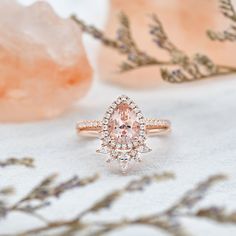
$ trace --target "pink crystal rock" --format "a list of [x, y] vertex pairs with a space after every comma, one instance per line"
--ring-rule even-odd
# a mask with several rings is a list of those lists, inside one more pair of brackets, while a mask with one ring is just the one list
[[79, 29], [71, 19], [62, 19], [54, 13], [51, 7], [45, 2], [38, 2], [28, 7], [24, 7], [20, 5], [14, 0], [0, 0], [0, 30], [1, 34], [0, 41], [0, 121], [4, 122], [36, 120], [58, 116], [85, 94], [90, 86], [92, 71], [87, 59], [81, 40], [81, 33]]
[[[158, 15], [170, 39], [181, 49], [187, 52], [191, 55], [197, 52], [205, 53], [217, 63], [222, 64], [235, 65], [235, 57], [236, 49], [235, 44], [228, 42], [213, 42], [205, 35], [208, 29], [219, 31], [226, 28], [229, 23], [220, 13], [218, 1], [212, 0], [168, 0], [164, 1], [158, 0], [110, 0], [110, 10], [105, 31], [105, 34], [112, 38], [116, 36], [116, 31], [119, 25], [118, 20], [118, 13], [125, 12], [128, 16], [130, 20], [132, 34], [139, 48], [143, 50], [148, 54], [163, 60], [169, 60], [169, 56], [165, 51], [160, 49], [154, 44], [148, 27], [151, 23], [150, 14], [154, 13]], [[141, 89], [146, 88], [154, 88], [166, 84], [161, 78], [158, 66], [149, 66], [123, 73], [118, 72], [120, 64], [125, 61], [126, 57], [120, 54], [115, 50], [102, 45], [98, 61], [100, 74], [100, 78], [105, 81], [117, 84], [121, 86]]]
[[137, 115], [136, 114], [133, 109], [130, 108], [128, 104], [122, 103], [117, 106], [117, 107], [111, 117], [108, 124], [110, 137], [114, 139], [116, 143], [123, 144], [129, 144], [137, 138], [139, 134], [140, 128]]

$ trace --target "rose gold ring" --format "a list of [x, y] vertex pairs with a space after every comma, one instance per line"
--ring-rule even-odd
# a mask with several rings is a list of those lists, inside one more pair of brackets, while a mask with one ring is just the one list
[[151, 119], [145, 118], [138, 107], [129, 97], [122, 95], [113, 102], [105, 114], [103, 120], [92, 120], [78, 121], [76, 128], [78, 135], [95, 136], [100, 137], [101, 142], [101, 146], [96, 152], [109, 155], [107, 162], [115, 160], [119, 162], [122, 171], [125, 171], [128, 167], [129, 162], [133, 160], [140, 162], [141, 160], [139, 153], [146, 153], [152, 151], [146, 144], [147, 136], [152, 135], [167, 134], [171, 129], [171, 124], [169, 120]]

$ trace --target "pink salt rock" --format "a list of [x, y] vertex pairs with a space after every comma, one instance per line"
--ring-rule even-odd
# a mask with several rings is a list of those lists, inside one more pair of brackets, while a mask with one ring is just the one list
[[[158, 48], [153, 41], [149, 31], [150, 30], [148, 26], [152, 23], [149, 15], [155, 13], [162, 22], [165, 29], [170, 39], [181, 49], [187, 52], [190, 56], [197, 52], [206, 53], [212, 60], [218, 64], [233, 66], [235, 65], [235, 57], [236, 49], [235, 44], [228, 42], [223, 43], [221, 42], [212, 41], [207, 37], [206, 32], [209, 29], [220, 31], [228, 27], [229, 23], [222, 15], [219, 10], [219, 5], [218, 1], [212, 0], [169, 0], [163, 1], [159, 0], [110, 0], [110, 10], [105, 30], [105, 34], [112, 38], [115, 37], [117, 28], [119, 27], [118, 16], [121, 11], [127, 14], [130, 20], [132, 34], [139, 48], [147, 53], [164, 61], [169, 60], [169, 56], [165, 51]], [[122, 73], [118, 72], [118, 67], [127, 57], [120, 54], [115, 50], [102, 45], [98, 60], [100, 77], [102, 80], [122, 86], [141, 89], [146, 88], [155, 88], [167, 83], [161, 79], [158, 66], [148, 66]]]
[[131, 109], [127, 103], [122, 103], [117, 106], [109, 121], [109, 133], [112, 139], [113, 138], [116, 142], [116, 143], [123, 144], [131, 144], [139, 135], [140, 127], [137, 116], [133, 109]]
[[4, 122], [27, 121], [50, 118], [60, 115], [80, 98], [86, 94], [91, 83], [92, 71], [87, 59], [81, 40], [81, 33], [79, 29], [73, 21], [69, 19], [62, 19], [56, 15], [50, 6], [45, 2], [37, 2], [28, 7], [21, 6], [14, 0], [0, 0], [0, 30], [1, 34], [0, 41], [0, 121]]

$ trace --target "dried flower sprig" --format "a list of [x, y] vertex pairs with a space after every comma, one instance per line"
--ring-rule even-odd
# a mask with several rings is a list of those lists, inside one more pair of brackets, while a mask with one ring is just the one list
[[182, 210], [186, 210], [190, 209], [196, 205], [197, 203], [203, 199], [209, 190], [214, 184], [218, 182], [226, 179], [226, 175], [222, 175], [218, 174], [220, 175], [215, 175], [210, 177], [206, 180], [202, 182], [199, 183], [196, 187], [191, 190], [186, 192], [177, 202], [176, 204], [175, 204], [167, 210], [168, 214], [167, 212], [168, 215], [172, 215], [176, 213], [177, 211]]
[[[225, 180], [223, 179], [227, 178], [223, 175], [215, 175], [210, 177], [206, 180], [202, 182], [197, 185], [192, 189], [188, 191], [174, 204], [162, 212], [161, 212], [147, 216], [139, 217], [135, 219], [129, 220], [126, 219], [119, 222], [110, 223], [108, 224], [104, 224], [102, 228], [95, 232], [94, 235], [104, 235], [105, 233], [113, 231], [119, 228], [130, 226], [135, 224], [139, 224], [148, 226], [152, 226], [162, 230], [171, 235], [177, 236], [181, 236], [190, 235], [184, 228], [180, 221], [179, 221], [181, 217], [187, 217], [191, 215], [191, 217], [204, 217], [197, 214], [192, 214], [191, 210], [198, 202], [204, 198], [211, 187], [219, 181]], [[227, 216], [222, 214], [223, 219], [224, 217], [225, 222], [234, 223], [231, 218]], [[213, 217], [205, 208], [206, 212], [204, 215], [205, 218], [213, 220]], [[200, 210], [197, 212], [199, 213], [202, 211]], [[223, 222], [222, 218], [222, 221], [218, 222]]]
[[220, 6], [222, 14], [226, 17], [234, 21], [236, 21], [236, 12], [232, 3], [231, 0], [220, 0]]
[[6, 206], [6, 202], [0, 199], [0, 219], [6, 215], [7, 210]]
[[14, 188], [10, 187], [3, 187], [5, 188], [1, 188], [0, 191], [0, 219], [6, 215], [7, 210], [6, 203], [4, 198], [8, 196], [13, 194], [14, 192]]
[[78, 219], [85, 215], [89, 213], [97, 212], [103, 209], [108, 208], [119, 198], [125, 193], [133, 192], [137, 191], [141, 191], [147, 186], [154, 182], [159, 182], [165, 180], [173, 179], [174, 177], [173, 173], [166, 172], [162, 174], [156, 174], [148, 176], [144, 176], [137, 180], [132, 181], [129, 183], [123, 188], [119, 190], [114, 191], [106, 196], [83, 212], [79, 214], [79, 215]]
[[213, 76], [226, 74], [231, 73], [234, 69], [236, 73], [236, 67], [235, 69], [227, 67], [214, 64], [214, 63], [208, 56], [199, 54], [195, 54], [192, 58], [188, 56], [185, 52], [179, 49], [169, 38], [161, 22], [156, 15], [152, 15], [153, 24], [150, 25], [150, 32], [153, 36], [153, 41], [162, 49], [168, 52], [170, 56], [171, 63], [176, 68], [174, 69], [161, 68], [161, 74], [163, 79], [169, 82], [175, 83], [192, 81], [198, 79], [198, 80], [206, 78]]
[[[2, 204], [2, 209], [0, 212], [5, 212], [1, 216], [6, 216], [10, 213], [16, 211], [30, 215], [38, 218], [46, 222], [48, 221], [44, 217], [39, 215], [36, 211], [50, 205], [50, 199], [54, 197], [56, 198], [60, 197], [63, 193], [76, 188], [85, 186], [92, 183], [98, 179], [98, 175], [93, 176], [81, 179], [76, 176], [71, 178], [64, 182], [57, 184], [55, 182], [58, 174], [54, 174], [47, 177], [42, 181], [27, 194], [14, 204], [9, 206]], [[1, 210], [1, 205], [0, 208]]]
[[5, 167], [18, 165], [19, 166], [24, 166], [29, 168], [33, 168], [34, 166], [34, 159], [29, 157], [25, 157], [20, 159], [12, 157], [13, 158], [9, 158], [3, 161], [0, 160], [0, 167]]
[[235, 211], [228, 213], [226, 212], [225, 208], [221, 207], [210, 207], [208, 208], [204, 208], [199, 210], [194, 214], [195, 216], [205, 218], [210, 219], [217, 222], [222, 223], [231, 223], [236, 224], [236, 211]]
[[118, 52], [127, 56], [127, 60], [121, 64], [120, 69], [122, 72], [148, 65], [168, 65], [170, 62], [161, 61], [139, 49], [133, 38], [131, 33], [129, 20], [127, 16], [123, 13], [121, 13], [119, 18], [120, 20], [120, 26], [118, 30], [117, 29], [117, 34], [116, 39], [111, 39], [104, 35], [104, 33], [93, 26], [88, 25], [74, 15], [70, 16], [80, 27], [83, 31], [91, 35], [96, 39], [100, 41], [106, 46], [110, 47], [118, 51]]
[[141, 216], [134, 219], [128, 219], [128, 218], [115, 221], [93, 221], [85, 220], [83, 217], [89, 213], [94, 213], [100, 211], [100, 210], [109, 208], [117, 199], [127, 192], [142, 191], [144, 187], [153, 182], [173, 178], [172, 173], [165, 173], [162, 175], [156, 175], [146, 176], [129, 183], [123, 188], [112, 192], [96, 203], [94, 204], [83, 213], [71, 220], [50, 222], [46, 224], [46, 226], [35, 228], [19, 234], [16, 236], [44, 235], [56, 230], [58, 231], [52, 235], [59, 236], [71, 236], [83, 231], [84, 235], [97, 235], [95, 236], [103, 235], [121, 228], [128, 227], [134, 225], [144, 225], [153, 227], [175, 236], [185, 236], [190, 234], [188, 233], [180, 221], [182, 217], [188, 217], [205, 218], [220, 223], [231, 223], [236, 224], [236, 213], [233, 212], [229, 214], [225, 213], [225, 209], [214, 206], [209, 208], [201, 208], [197, 210], [193, 210], [197, 203], [202, 200], [213, 185], [220, 181], [225, 179], [225, 175], [215, 175], [210, 177], [197, 185], [192, 190], [188, 191], [178, 200], [172, 206], [161, 212], [159, 212], [145, 216]]
[[[216, 65], [208, 56], [197, 53], [191, 57], [185, 52], [174, 45], [169, 38], [161, 22], [154, 13], [151, 17], [152, 22], [150, 25], [150, 34], [152, 35], [154, 43], [160, 48], [164, 50], [169, 54], [170, 58], [168, 61], [164, 61], [154, 56], [148, 54], [143, 50], [140, 49], [131, 33], [131, 29], [128, 17], [123, 13], [121, 13], [119, 18], [120, 22], [120, 26], [117, 31], [116, 39], [108, 38], [104, 33], [93, 26], [88, 25], [84, 22], [73, 15], [71, 18], [79, 25], [82, 30], [101, 42], [106, 46], [110, 47], [122, 54], [126, 56], [126, 60], [120, 65], [120, 72], [125, 72], [142, 67], [151, 66], [156, 66], [160, 67], [161, 76], [166, 82], [176, 83], [185, 82], [203, 79], [211, 77], [236, 73], [236, 67], [232, 67], [224, 65]], [[163, 66], [174, 67], [174, 69], [163, 68]]]
[[9, 187], [5, 187], [1, 189], [0, 190], [0, 196], [7, 196], [13, 194], [15, 192], [14, 189], [15, 188]]
[[46, 232], [56, 229], [61, 229], [65, 227], [67, 228], [66, 233], [61, 235], [71, 235], [67, 232], [73, 233], [72, 232], [78, 231], [91, 226], [93, 226], [89, 224], [83, 223], [82, 220], [84, 216], [90, 213], [94, 213], [99, 211], [103, 209], [109, 208], [115, 201], [125, 193], [137, 191], [141, 191], [147, 186], [154, 182], [157, 182], [174, 178], [174, 174], [168, 172], [161, 174], [155, 174], [148, 176], [144, 176], [137, 180], [132, 181], [125, 186], [125, 187], [118, 190], [113, 191], [109, 194], [107, 195], [97, 202], [93, 204], [87, 209], [81, 213], [79, 213], [76, 217], [71, 220], [65, 221], [50, 222], [45, 226], [33, 229], [23, 233], [19, 234], [19, 236], [22, 235], [35, 235], [39, 233]]
[[221, 13], [227, 18], [230, 20], [231, 24], [227, 29], [221, 32], [217, 32], [210, 30], [207, 31], [207, 34], [211, 40], [215, 40], [223, 42], [224, 41], [236, 41], [236, 12], [232, 2], [230, 1], [232, 0], [219, 0], [220, 4]]

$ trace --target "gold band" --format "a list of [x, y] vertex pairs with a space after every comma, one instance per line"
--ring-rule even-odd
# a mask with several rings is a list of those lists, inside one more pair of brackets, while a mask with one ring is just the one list
[[[76, 127], [77, 132], [79, 135], [90, 136], [99, 137], [102, 130], [102, 121], [96, 120], [86, 120], [82, 121], [78, 121]], [[171, 130], [171, 124], [169, 120], [151, 119], [145, 119], [146, 129], [147, 134], [150, 135], [157, 135], [167, 133]]]

